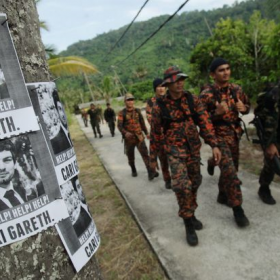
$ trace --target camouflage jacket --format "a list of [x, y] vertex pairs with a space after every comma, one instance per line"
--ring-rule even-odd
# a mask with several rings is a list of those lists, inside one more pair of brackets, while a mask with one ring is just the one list
[[[129, 111], [125, 108], [118, 113], [118, 118], [117, 125], [119, 130], [122, 134], [124, 136], [126, 132], [129, 132], [133, 134], [139, 141], [143, 141], [144, 137], [142, 131], [147, 135], [148, 133], [143, 116], [142, 115], [140, 109], [134, 108], [133, 110]], [[125, 115], [125, 119], [124, 121], [124, 117]]]
[[146, 117], [149, 124], [151, 125], [152, 111], [153, 106], [156, 104], [156, 97], [153, 97], [147, 100], [146, 111]]
[[264, 138], [265, 146], [268, 147], [271, 143], [276, 144], [280, 144], [280, 133], [279, 118], [280, 106], [279, 93], [279, 89], [273, 94], [263, 93], [259, 94], [257, 101], [257, 106], [254, 112], [260, 119], [264, 129]]
[[[235, 135], [239, 138], [241, 138], [243, 131], [240, 124], [239, 112], [237, 110], [235, 104], [238, 99], [242, 101], [247, 108], [246, 112], [242, 113], [243, 115], [249, 113], [250, 109], [250, 104], [249, 100], [247, 96], [239, 85], [233, 84], [229, 84], [229, 86], [225, 88], [219, 88], [216, 84], [204, 87], [204, 88], [200, 95], [200, 99], [203, 105], [204, 109], [208, 111], [215, 129], [216, 135], [222, 137], [231, 136], [235, 136]], [[221, 102], [226, 102], [228, 106], [229, 110], [226, 114], [222, 115], [215, 115], [216, 101]]]
[[90, 121], [93, 123], [97, 123], [96, 124], [100, 122], [100, 117], [98, 109], [94, 109], [94, 110], [89, 109], [87, 112], [87, 113], [90, 117]]
[[[172, 121], [169, 126], [164, 135], [164, 150], [168, 153], [178, 157], [186, 157], [190, 154], [199, 157], [201, 144], [196, 124], [191, 116], [191, 112], [187, 100], [187, 93], [184, 93], [180, 99], [174, 100], [171, 97], [168, 91], [166, 96], [161, 99], [161, 102], [164, 102], [166, 107], [168, 110]], [[197, 125], [199, 126], [201, 135], [204, 139], [206, 143], [213, 147], [217, 146], [217, 142], [211, 121], [207, 112], [203, 107], [198, 97], [193, 95], [194, 109], [197, 115]], [[157, 102], [153, 108], [152, 113], [150, 141], [151, 141], [150, 150], [152, 161], [160, 148], [162, 131], [164, 128], [164, 120], [163, 113], [157, 99]], [[185, 119], [184, 121], [179, 121]]]

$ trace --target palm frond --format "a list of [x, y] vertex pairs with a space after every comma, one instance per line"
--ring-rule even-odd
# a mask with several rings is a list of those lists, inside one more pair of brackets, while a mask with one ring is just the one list
[[50, 71], [51, 71], [53, 75], [58, 76], [72, 75], [77, 76], [75, 75], [80, 75], [81, 73], [94, 74], [98, 72], [97, 68], [91, 64], [87, 61], [84, 61], [84, 59], [80, 59], [80, 61], [75, 59], [68, 59], [71, 57], [64, 57], [66, 58], [59, 57], [61, 58], [56, 58], [48, 60]]

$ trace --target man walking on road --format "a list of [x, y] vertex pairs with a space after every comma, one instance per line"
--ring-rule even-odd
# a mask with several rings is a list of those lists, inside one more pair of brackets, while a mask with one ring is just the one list
[[[155, 78], [153, 82], [153, 86], [155, 94], [155, 96], [151, 98], [147, 101], [146, 110], [146, 116], [149, 123], [151, 126], [152, 110], [153, 107], [156, 103], [156, 99], [164, 97], [164, 96], [166, 92], [166, 87], [162, 86], [163, 80], [159, 78]], [[165, 185], [166, 189], [171, 189], [171, 177], [170, 175], [168, 161], [167, 156], [164, 150], [164, 145], [161, 145], [160, 149], [157, 156], [158, 156], [160, 163], [162, 171], [164, 182], [165, 180]], [[162, 141], [164, 138], [164, 136], [162, 132]], [[163, 143], [163, 141], [160, 142]]]
[[87, 113], [90, 117], [90, 119], [91, 125], [96, 139], [97, 137], [97, 133], [99, 134], [99, 138], [101, 138], [104, 136], [101, 134], [100, 127], [100, 117], [98, 109], [97, 109], [93, 103], [91, 105], [90, 103], [90, 108]]
[[115, 111], [111, 108], [110, 103], [106, 103], [107, 109], [105, 109], [104, 114], [104, 118], [105, 120], [108, 124], [112, 137], [116, 136], [115, 135], [115, 124], [116, 118]]
[[280, 96], [279, 85], [271, 84], [264, 93], [260, 94], [257, 100], [258, 105], [255, 110], [255, 114], [260, 120], [261, 124], [263, 128], [263, 138], [264, 154], [265, 156], [264, 161], [264, 165], [261, 172], [259, 180], [260, 186], [258, 192], [259, 196], [263, 202], [269, 205], [273, 205], [277, 203], [271, 194], [270, 185], [273, 180], [275, 173], [275, 163], [273, 159], [275, 156], [279, 158], [280, 152], [280, 129], [279, 122]]
[[[222, 154], [222, 158], [219, 164], [221, 172], [218, 185], [219, 187], [219, 193], [217, 198], [217, 202], [232, 207], [236, 223], [240, 227], [245, 227], [249, 225], [249, 221], [245, 215], [242, 206], [242, 199], [241, 182], [237, 176], [239, 155], [239, 142], [243, 131], [240, 124], [239, 114], [248, 114], [250, 109], [249, 99], [243, 91], [241, 87], [235, 84], [229, 83], [231, 72], [229, 63], [224, 58], [215, 58], [210, 65], [210, 74], [215, 83], [204, 88], [200, 95], [200, 99], [204, 109], [208, 111], [215, 129], [215, 133], [218, 140], [218, 144]], [[208, 164], [208, 171], [211, 176], [214, 172], [214, 166], [218, 164], [209, 159]]]
[[220, 161], [221, 154], [217, 146], [217, 142], [213, 127], [208, 114], [204, 109], [198, 98], [190, 93], [184, 91], [184, 80], [188, 77], [175, 66], [167, 69], [164, 73], [164, 80], [163, 85], [167, 86], [168, 90], [165, 97], [158, 99], [152, 111], [151, 128], [151, 166], [156, 166], [156, 157], [161, 147], [162, 135], [162, 130], [164, 134], [164, 148], [167, 155], [171, 171], [172, 183], [172, 188], [176, 195], [179, 206], [179, 216], [183, 218], [186, 229], [186, 238], [189, 245], [194, 246], [198, 244], [198, 239], [196, 231], [202, 229], [203, 225], [195, 216], [195, 211], [197, 207], [197, 190], [201, 183], [202, 179], [200, 171], [200, 150], [201, 144], [198, 131], [196, 125], [200, 127], [200, 133], [206, 143], [212, 147], [213, 155], [217, 163]]
[[128, 162], [131, 168], [132, 172], [132, 176], [135, 177], [138, 175], [135, 165], [135, 148], [136, 146], [144, 162], [148, 172], [148, 177], [151, 181], [153, 178], [159, 176], [157, 172], [152, 171], [149, 165], [149, 159], [148, 150], [146, 145], [144, 136], [142, 130], [148, 138], [148, 133], [143, 116], [142, 115], [140, 109], [134, 107], [134, 96], [130, 93], [125, 94], [125, 106], [127, 107], [120, 111], [118, 115], [118, 128], [123, 136], [125, 147], [125, 151], [128, 158]]

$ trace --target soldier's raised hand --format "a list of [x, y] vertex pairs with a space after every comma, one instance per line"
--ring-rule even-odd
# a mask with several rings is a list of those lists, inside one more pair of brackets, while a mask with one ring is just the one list
[[235, 103], [236, 108], [238, 112], [242, 112], [240, 113], [246, 112], [247, 108], [244, 104], [240, 99], [237, 100], [239, 101]]
[[227, 103], [223, 101], [220, 103], [219, 104], [216, 100], [216, 105], [215, 103], [216, 107], [215, 114], [220, 115], [222, 115], [228, 112], [229, 109]]

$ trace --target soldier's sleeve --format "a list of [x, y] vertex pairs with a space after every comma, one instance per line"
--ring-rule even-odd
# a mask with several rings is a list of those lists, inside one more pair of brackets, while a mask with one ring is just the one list
[[146, 117], [149, 124], [151, 125], [152, 112], [152, 108], [149, 103], [150, 102], [147, 102], [146, 109]]
[[113, 118], [115, 122], [116, 120], [116, 115], [114, 109], [113, 111]]
[[218, 146], [218, 143], [215, 135], [215, 131], [209, 115], [206, 109], [205, 103], [201, 101], [201, 99], [195, 96], [194, 95], [194, 99], [195, 109], [197, 114], [197, 118], [199, 129], [200, 127], [200, 134], [203, 139], [204, 139], [205, 143], [209, 145], [213, 148]]
[[108, 122], [107, 117], [107, 108], [104, 112], [104, 118], [106, 122]]
[[213, 93], [207, 89], [206, 89], [202, 91], [199, 96], [200, 101], [203, 108], [203, 110], [207, 111], [208, 114], [211, 120], [215, 120], [221, 118], [221, 116], [219, 115], [215, 115], [215, 112], [209, 112], [208, 110], [209, 106], [207, 106], [213, 102]]
[[277, 104], [275, 104], [275, 108], [272, 110], [270, 110], [266, 107], [264, 107], [262, 111], [259, 114], [260, 119], [262, 120], [264, 131], [264, 135], [263, 135], [266, 146], [267, 147], [271, 144], [275, 144], [278, 142], [277, 139], [277, 129], [278, 113], [279, 115]]
[[139, 111], [139, 119], [142, 131], [146, 134], [144, 135], [148, 135], [148, 131], [146, 125], [142, 114], [140, 110]]
[[161, 138], [162, 129], [160, 113], [160, 109], [158, 105], [154, 105], [152, 109], [151, 127], [150, 136], [150, 158], [151, 162], [155, 162], [156, 161], [158, 152], [160, 148], [160, 144]]
[[123, 126], [123, 111], [121, 111], [118, 113], [117, 126], [118, 128], [122, 135], [123, 133], [123, 136], [126, 132], [126, 131]]
[[249, 113], [250, 111], [251, 106], [250, 101], [248, 97], [244, 92], [240, 86], [238, 86], [238, 94], [237, 94], [239, 98], [243, 103], [246, 107], [247, 109], [246, 111], [242, 113], [244, 115]]

